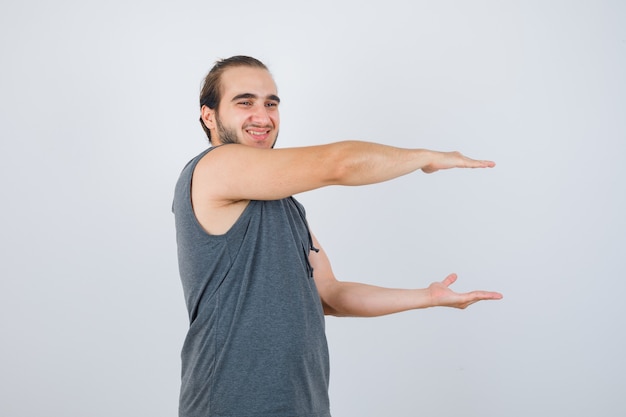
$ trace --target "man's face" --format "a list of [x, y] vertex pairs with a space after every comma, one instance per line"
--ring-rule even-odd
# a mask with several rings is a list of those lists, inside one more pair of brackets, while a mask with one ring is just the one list
[[236, 143], [262, 148], [273, 148], [278, 135], [280, 121], [278, 108], [279, 102], [276, 86], [269, 72], [261, 68], [241, 67], [236, 67], [226, 70], [222, 76], [221, 82], [222, 88], [222, 97], [215, 115], [215, 129], [212, 129], [212, 137], [215, 137], [215, 144]]

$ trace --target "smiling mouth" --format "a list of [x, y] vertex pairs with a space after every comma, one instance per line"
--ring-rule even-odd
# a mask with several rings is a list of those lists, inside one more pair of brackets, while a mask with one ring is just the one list
[[254, 136], [258, 136], [265, 135], [269, 133], [269, 131], [261, 131], [263, 132], [247, 130], [246, 132]]
[[263, 130], [251, 130], [247, 129], [244, 131], [254, 139], [257, 140], [263, 140], [269, 137], [270, 131], [269, 129]]

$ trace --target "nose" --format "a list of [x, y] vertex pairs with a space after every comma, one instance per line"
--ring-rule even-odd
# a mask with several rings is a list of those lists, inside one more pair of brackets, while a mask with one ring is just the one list
[[251, 115], [251, 121], [256, 124], [265, 125], [270, 124], [271, 120], [268, 108], [264, 105], [260, 104], [255, 106]]

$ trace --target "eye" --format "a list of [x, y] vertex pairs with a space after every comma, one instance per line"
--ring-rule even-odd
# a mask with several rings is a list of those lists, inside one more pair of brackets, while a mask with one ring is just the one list
[[241, 101], [237, 103], [240, 105], [247, 106], [251, 106], [252, 104], [252, 102], [250, 101]]
[[278, 103], [276, 102], [268, 102], [267, 104], [266, 102], [266, 107], [269, 107], [274, 108], [278, 107]]

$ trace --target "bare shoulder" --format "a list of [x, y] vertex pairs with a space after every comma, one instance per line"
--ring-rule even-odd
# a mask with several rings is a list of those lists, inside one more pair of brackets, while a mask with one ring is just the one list
[[[216, 149], [203, 156], [196, 166], [193, 174], [191, 188], [191, 199], [193, 209], [197, 219], [207, 233], [215, 235], [220, 235], [226, 233], [238, 219], [249, 203], [249, 200], [232, 200], [220, 197], [220, 182], [219, 167], [215, 168], [226, 158], [216, 152], [220, 149]], [[213, 154], [219, 154], [216, 158]]]

